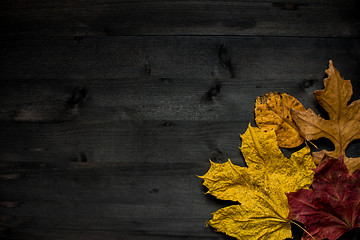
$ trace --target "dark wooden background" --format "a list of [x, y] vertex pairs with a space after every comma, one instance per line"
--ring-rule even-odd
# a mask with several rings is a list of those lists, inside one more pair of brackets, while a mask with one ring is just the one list
[[[323, 88], [324, 72], [331, 58], [344, 78], [353, 80], [354, 99], [360, 98], [360, 21], [359, 17], [360, 3], [356, 0], [287, 0], [232, 0], [127, 1], [111, 0], [2, 0], [0, 4], [0, 200], [0, 239], [107, 239], [144, 240], [187, 239], [231, 239], [204, 225], [216, 209], [232, 204], [204, 194], [201, 179], [197, 178], [209, 169], [209, 158], [220, 163], [230, 157], [235, 163], [244, 166], [243, 159], [238, 148], [240, 144], [239, 134], [244, 133], [249, 122], [254, 122], [253, 108], [256, 96], [272, 91], [286, 92], [298, 98], [304, 105], [324, 114], [316, 103], [311, 92]], [[360, 141], [350, 144], [347, 152], [348, 156], [360, 156]], [[342, 239], [356, 239], [351, 232]]]

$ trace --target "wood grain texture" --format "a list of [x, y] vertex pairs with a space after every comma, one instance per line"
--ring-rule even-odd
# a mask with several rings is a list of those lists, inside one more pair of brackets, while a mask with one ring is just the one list
[[[262, 80], [254, 81], [250, 84], [242, 83], [238, 80], [210, 81], [206, 79], [171, 79], [170, 84], [158, 79], [121, 79], [89, 79], [85, 81], [76, 79], [64, 80], [15, 80], [10, 84], [2, 84], [0, 91], [1, 110], [0, 120], [5, 121], [50, 123], [74, 121], [79, 121], [83, 123], [102, 123], [120, 121], [137, 121], [156, 120], [161, 121], [165, 125], [171, 125], [173, 121], [229, 121], [250, 122], [253, 118], [253, 108], [256, 96], [272, 91], [280, 91], [289, 93], [301, 100], [306, 107], [316, 107], [312, 93], [313, 89], [322, 89], [322, 80], [318, 79], [289, 81]], [[86, 87], [88, 93], [83, 103], [71, 104], [74, 90], [79, 86]], [[312, 86], [302, 86], [310, 82]], [[359, 85], [355, 85], [354, 89], [359, 89]]]
[[3, 67], [0, 77], [8, 80], [0, 83], [0, 100], [1, 104], [0, 121], [59, 122], [78, 120], [89, 122], [108, 122], [120, 120], [180, 120], [245, 121], [244, 117], [248, 116], [245, 122], [252, 120], [254, 101], [257, 96], [273, 91], [285, 92], [298, 98], [306, 108], [315, 106], [312, 91], [323, 88], [324, 71], [327, 67], [328, 60], [333, 59], [344, 78], [353, 80], [354, 92], [354, 99], [359, 97], [359, 81], [356, 81], [360, 54], [360, 42], [354, 39], [326, 39], [234, 37], [97, 37], [83, 40], [79, 43], [71, 38], [56, 38], [24, 40], [6, 40], [0, 41], [3, 52], [0, 58]]
[[[24, 176], [14, 181], [1, 181], [1, 200], [19, 202], [19, 206], [14, 209], [4, 211], [4, 214], [10, 214], [15, 217], [7, 224], [13, 224], [5, 234], [10, 240], [14, 236], [29, 239], [45, 239], [49, 237], [75, 239], [85, 234], [94, 234], [96, 239], [150, 239], [158, 237], [158, 239], [203, 238], [217, 239], [217, 236], [205, 227], [205, 220], [209, 218], [211, 212], [222, 206], [221, 203], [203, 195], [200, 179], [196, 177], [195, 173], [203, 174], [203, 169], [207, 167], [207, 163], [140, 163], [126, 162], [113, 164], [95, 163], [73, 163], [65, 167], [59, 168], [46, 164], [32, 163], [22, 164], [6, 164], [2, 163], [0, 172], [7, 172], [10, 166], [16, 167], [16, 172]], [[71, 236], [63, 236], [69, 232]], [[195, 187], [189, 189], [190, 184]]]
[[52, 164], [65, 165], [71, 162], [130, 162], [137, 163], [142, 162], [153, 163], [190, 162], [199, 162], [208, 163], [208, 159], [225, 160], [230, 157], [240, 161], [239, 144], [239, 134], [245, 132], [248, 122], [190, 121], [115, 121], [117, 122], [94, 123], [90, 124], [70, 122], [58, 124], [40, 124], [16, 123], [2, 124], [1, 133], [1, 139], [3, 143], [0, 147], [0, 157], [5, 160], [13, 162], [40, 162]]
[[82, 36], [95, 35], [100, 36], [137, 35], [235, 35], [288, 36], [339, 37], [359, 37], [359, 28], [360, 22], [358, 16], [360, 8], [359, 2], [355, 0], [346, 1], [336, 0], [327, 1], [323, 0], [311, 1], [266, 0], [258, 1], [206, 1], [202, 0], [194, 1], [152, 1], [148, 0], [136, 1], [122, 1], [106, 0], [86, 1], [82, 0], [72, 1], [57, 0], [53, 1], [45, 1], [41, 0], [33, 1], [18, 1], [4, 0], [0, 11], [1, 23], [1, 35], [9, 35], [37, 36], [41, 35], [52, 36]]
[[[0, 39], [1, 54], [0, 59], [2, 66], [0, 74], [0, 79], [78, 79], [99, 78], [103, 79], [112, 78], [120, 79], [127, 78], [149, 78], [149, 84], [153, 83], [152, 78], [162, 79], [171, 81], [172, 78], [189, 79], [207, 78], [210, 82], [217, 78], [236, 78], [241, 85], [247, 82], [252, 85], [250, 80], [267, 80], [276, 81], [277, 79], [291, 81], [295, 79], [323, 78], [324, 72], [331, 58], [336, 66], [340, 66], [344, 74], [353, 72], [359, 65], [360, 48], [359, 39], [328, 38], [246, 37], [210, 37], [206, 36], [190, 37], [175, 36], [171, 37], [160, 37], [87, 37], [82, 39], [49, 37], [43, 38], [12, 38]], [[224, 66], [224, 60], [226, 64], [232, 67]]]
[[[210, 166], [209, 161], [224, 162], [229, 158], [238, 165], [246, 165], [238, 148], [241, 143], [239, 134], [244, 133], [250, 121], [254, 127], [254, 103], [256, 97], [271, 91], [280, 91], [293, 95], [305, 105], [326, 117], [312, 95], [314, 90], [322, 89], [328, 61], [332, 59], [344, 78], [353, 80], [354, 99], [360, 98], [360, 83], [358, 75], [360, 60], [359, 2], [355, 0], [278, 1], [262, 0], [245, 1], [191, 0], [168, 1], [69, 0], [2, 0], [0, 6], [0, 240], [99, 240], [232, 239], [205, 226], [213, 212], [234, 202], [220, 201], [209, 195], [203, 194], [206, 190], [197, 176], [205, 173]], [[360, 157], [360, 141], [356, 141], [347, 148], [347, 156]], [[354, 230], [340, 240], [356, 240], [359, 233]], [[295, 227], [293, 236], [299, 240], [302, 232]], [[332, 147], [325, 141], [319, 141], [318, 146]], [[287, 157], [294, 150], [282, 150]]]

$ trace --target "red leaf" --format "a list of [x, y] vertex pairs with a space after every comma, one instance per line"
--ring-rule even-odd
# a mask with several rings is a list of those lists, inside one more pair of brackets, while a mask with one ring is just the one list
[[[355, 172], [353, 175], [350, 175], [343, 160], [343, 155], [338, 159], [326, 158], [315, 170], [313, 189], [301, 189], [296, 192], [287, 194], [290, 210], [288, 218], [294, 220], [298, 221], [304, 224], [307, 231], [316, 239], [323, 239], [336, 240], [344, 233], [360, 226], [360, 171]], [[312, 239], [305, 232], [302, 239]]]

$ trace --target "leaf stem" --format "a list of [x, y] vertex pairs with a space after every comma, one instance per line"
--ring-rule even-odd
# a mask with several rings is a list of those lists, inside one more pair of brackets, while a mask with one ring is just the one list
[[307, 140], [309, 143], [317, 149], [318, 148], [314, 143], [309, 140]]
[[289, 222], [294, 224], [298, 226], [300, 228], [306, 233], [314, 240], [316, 240], [312, 235], [301, 226], [297, 223], [291, 220], [289, 220]]

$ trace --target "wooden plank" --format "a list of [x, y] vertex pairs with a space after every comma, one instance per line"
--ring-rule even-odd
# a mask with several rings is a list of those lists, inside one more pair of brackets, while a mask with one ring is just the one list
[[190, 1], [186, 0], [178, 1], [121, 1], [107, 0], [85, 1], [81, 0], [75, 1], [66, 1], [58, 0], [49, 2], [44, 0], [28, 1], [15, 1], [7, 0], [1, 2], [0, 15], [1, 19], [0, 26], [2, 36], [20, 35], [27, 36], [87, 36], [91, 35], [106, 36], [131, 35], [234, 35], [287, 36], [348, 37], [359, 37], [359, 27], [360, 21], [358, 17], [360, 6], [357, 0], [346, 1], [336, 0], [327, 1], [323, 0], [314, 1], [272, 0], [250, 1]]
[[[0, 85], [0, 97], [1, 107], [0, 120], [5, 121], [34, 122], [46, 122], [50, 123], [72, 121], [79, 121], [88, 123], [107, 122], [126, 120], [131, 121], [156, 120], [163, 121], [163, 125], [171, 125], [173, 121], [183, 120], [222, 121], [250, 121], [253, 117], [253, 107], [257, 96], [272, 91], [286, 92], [295, 96], [301, 100], [306, 107], [314, 107], [314, 98], [312, 94], [312, 90], [324, 88], [321, 78], [306, 80], [300, 78], [294, 81], [282, 80], [256, 80], [249, 82], [224, 79], [224, 81], [204, 79], [144, 79], [88, 79], [84, 81], [80, 79], [24, 80], [3, 81]], [[312, 86], [303, 85], [308, 82]]]
[[121, 121], [86, 124], [79, 122], [70, 122], [59, 124], [52, 124], [2, 123], [0, 139], [2, 143], [0, 147], [0, 157], [3, 161], [22, 162], [35, 162], [47, 164], [57, 164], [62, 167], [74, 162], [130, 162], [167, 163], [203, 161], [207, 162], [209, 158], [218, 160], [235, 159], [241, 162], [238, 148], [239, 144], [239, 134], [245, 132], [249, 121], [238, 122], [194, 121]]
[[312, 95], [313, 91], [323, 88], [324, 71], [327, 67], [328, 60], [332, 59], [344, 78], [352, 80], [355, 100], [360, 97], [360, 83], [357, 72], [360, 53], [360, 40], [351, 39], [254, 38], [232, 37], [115, 37], [111, 38], [87, 38], [78, 43], [70, 38], [58, 38], [23, 40], [2, 40], [1, 44], [4, 54], [0, 56], [1, 69], [0, 98], [1, 106], [0, 121], [50, 122], [79, 121], [91, 123], [124, 120], [134, 121], [151, 120], [172, 121], [192, 121], [196, 120], [215, 121], [251, 121], [253, 114], [252, 107], [257, 96], [272, 91], [286, 92], [296, 97], [307, 107], [315, 108], [316, 104]]
[[[0, 157], [2, 161], [19, 162], [36, 162], [40, 164], [45, 164], [64, 166], [74, 162], [126, 162], [169, 163], [202, 161], [206, 162], [209, 158], [216, 161], [223, 161], [229, 158], [240, 163], [243, 161], [238, 148], [240, 144], [239, 134], [244, 134], [252, 116], [248, 116], [250, 120], [245, 120], [246, 115], [242, 121], [173, 121], [166, 125], [163, 121], [123, 121], [87, 124], [79, 122], [70, 122], [59, 124], [53, 124], [1, 123], [1, 134]], [[352, 157], [360, 157], [360, 141], [356, 141], [347, 148], [347, 154]], [[329, 150], [333, 144], [326, 142], [315, 142], [321, 150], [324, 146]], [[290, 152], [285, 152], [288, 157]]]
[[[254, 80], [250, 82], [240, 81], [236, 79], [213, 80], [203, 79], [173, 79], [169, 80], [149, 79], [89, 79], [85, 81], [80, 79], [24, 80], [3, 81], [0, 85], [0, 100], [1, 104], [0, 121], [6, 121], [50, 123], [76, 121], [89, 124], [122, 121], [138, 121], [155, 120], [160, 121], [164, 125], [172, 125], [174, 121], [229, 121], [250, 122], [253, 118], [253, 109], [256, 97], [272, 91], [285, 92], [299, 99], [306, 108], [311, 108], [318, 112], [323, 113], [312, 95], [313, 91], [323, 89], [322, 69], [318, 69], [319, 75], [314, 78], [304, 79], [300, 78], [290, 81], [286, 79], [262, 80]], [[360, 94], [360, 87], [355, 68], [348, 72], [341, 74], [347, 79], [352, 76], [354, 92], [354, 99], [358, 99]]]
[[211, 80], [218, 78], [234, 78], [239, 81], [258, 80], [295, 79], [321, 78], [329, 60], [333, 59], [336, 66], [342, 66], [342, 72], [349, 73], [355, 68], [360, 54], [360, 39], [292, 38], [230, 37], [200, 37], [90, 37], [79, 40], [71, 38], [13, 38], [0, 40], [0, 48], [2, 52], [0, 58], [1, 68], [0, 79], [65, 79], [114, 78], [118, 79], [127, 78], [142, 78], [149, 77], [157, 79], [188, 78], [192, 79], [201, 78], [207, 78]]
[[[197, 163], [153, 163], [149, 164], [128, 162], [130, 163], [107, 164], [99, 163], [74, 163], [64, 168], [55, 168], [51, 166], [40, 166], [35, 163], [24, 164], [16, 164], [16, 171], [24, 176], [15, 180], [0, 181], [1, 190], [0, 201], [10, 201], [19, 203], [16, 208], [6, 209], [2, 213], [13, 216], [7, 233], [10, 239], [25, 235], [26, 239], [35, 235], [42, 239], [56, 232], [55, 238], [60, 238], [65, 233], [70, 232], [72, 237], [65, 239], [75, 239], [75, 236], [83, 234], [87, 231], [97, 234], [103, 233], [113, 239], [117, 237], [133, 236], [129, 239], [147, 239], [146, 236], [157, 236], [161, 239], [168, 237], [178, 239], [182, 237], [203, 238], [207, 237], [215, 239], [217, 235], [205, 226], [205, 221], [211, 217], [211, 212], [225, 206], [226, 202], [214, 201], [213, 197], [207, 196], [203, 194], [202, 180], [196, 177], [196, 174], [202, 174], [209, 166], [209, 162]], [[2, 164], [0, 172], [8, 172], [10, 166]]]

